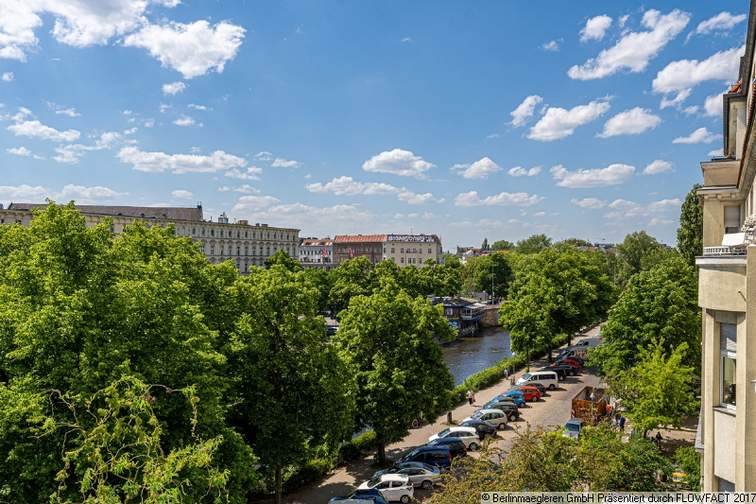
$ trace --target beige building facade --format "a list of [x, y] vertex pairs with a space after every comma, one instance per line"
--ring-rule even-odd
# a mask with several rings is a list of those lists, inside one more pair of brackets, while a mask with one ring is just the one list
[[[217, 263], [229, 260], [235, 263], [240, 272], [246, 273], [254, 266], [264, 266], [267, 259], [278, 251], [283, 251], [293, 258], [298, 257], [299, 239], [299, 229], [271, 227], [266, 224], [250, 224], [244, 220], [232, 222], [223, 214], [215, 221], [204, 219], [201, 206], [184, 208], [178, 207], [140, 207], [118, 206], [77, 205], [89, 227], [107, 220], [111, 220], [111, 228], [114, 233], [121, 233], [125, 226], [137, 222], [143, 222], [149, 225], [173, 225], [177, 236], [184, 236], [194, 239], [210, 262]], [[11, 203], [7, 209], [0, 209], [0, 224], [17, 224], [28, 225], [33, 217], [33, 210], [44, 205], [20, 203]]]
[[707, 491], [756, 491], [756, 232], [756, 197], [753, 186], [756, 169], [756, 131], [753, 127], [755, 78], [754, 55], [754, 20], [756, 1], [752, 1], [745, 55], [741, 62], [739, 81], [723, 96], [724, 118], [724, 156], [701, 163], [704, 185], [698, 192], [703, 206], [703, 254], [696, 261], [699, 272], [699, 304], [702, 310], [702, 404], [697, 445], [702, 454], [702, 490]]
[[402, 267], [410, 265], [418, 267], [423, 267], [428, 260], [438, 263], [442, 256], [442, 248], [440, 239], [436, 235], [412, 234], [387, 234], [383, 243], [383, 258], [393, 262]]

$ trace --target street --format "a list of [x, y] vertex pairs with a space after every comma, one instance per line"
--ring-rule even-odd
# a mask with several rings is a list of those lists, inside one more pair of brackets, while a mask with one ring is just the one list
[[[570, 377], [560, 384], [560, 388], [549, 393], [539, 401], [520, 409], [521, 415], [520, 419], [510, 423], [506, 429], [500, 432], [495, 442], [501, 448], [506, 449], [515, 437], [518, 430], [529, 426], [550, 428], [563, 425], [571, 416], [571, 400], [580, 389], [586, 385], [598, 386], [600, 381], [598, 377], [586, 372], [576, 377]], [[370, 478], [377, 468], [372, 465], [372, 455], [338, 468], [318, 484], [304, 489], [285, 497], [284, 501], [288, 504], [325, 504], [331, 497], [346, 495], [364, 481]], [[442, 414], [433, 424], [425, 425], [413, 430], [402, 440], [387, 446], [387, 457], [393, 459], [410, 448], [425, 444], [430, 436], [446, 428], [446, 414]], [[504, 392], [510, 388], [509, 379], [503, 379], [493, 386], [476, 392], [476, 403], [472, 406], [466, 403], [454, 409], [452, 413], [454, 422], [459, 422], [495, 396]], [[598, 328], [593, 328], [582, 337], [573, 339], [573, 344], [579, 340], [598, 336]], [[418, 499], [424, 498], [429, 492], [417, 489], [414, 496]], [[547, 362], [543, 359], [534, 362], [532, 368], [537, 369]], [[518, 378], [524, 371], [515, 374]]]

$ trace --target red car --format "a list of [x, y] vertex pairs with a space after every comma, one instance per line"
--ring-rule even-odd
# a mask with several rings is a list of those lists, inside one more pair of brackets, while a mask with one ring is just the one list
[[561, 360], [560, 359], [559, 364], [561, 364], [568, 365], [574, 369], [580, 370], [583, 368], [583, 364], [579, 361], [572, 358], [566, 358]]
[[526, 385], [517, 386], [516, 389], [522, 391], [524, 400], [528, 402], [534, 402], [540, 400], [541, 396], [540, 391], [535, 387]]

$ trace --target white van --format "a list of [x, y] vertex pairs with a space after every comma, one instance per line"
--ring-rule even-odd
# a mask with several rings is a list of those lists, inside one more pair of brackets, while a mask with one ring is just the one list
[[516, 385], [520, 386], [535, 383], [539, 383], [549, 390], [555, 390], [558, 386], [558, 376], [556, 372], [552, 371], [533, 371], [535, 372], [525, 373], [521, 378], [517, 380]]

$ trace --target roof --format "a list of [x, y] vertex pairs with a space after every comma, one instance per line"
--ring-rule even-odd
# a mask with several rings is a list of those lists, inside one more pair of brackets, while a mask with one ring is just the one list
[[391, 473], [387, 474], [382, 474], [380, 477], [381, 481], [396, 481], [407, 482], [409, 478], [408, 477], [407, 475]]
[[453, 426], [449, 428], [450, 433], [451, 432], [462, 432], [475, 433], [477, 432], [474, 427], [458, 426]]
[[331, 239], [303, 239], [300, 246], [331, 246], [333, 242]]
[[[203, 221], [203, 214], [201, 206], [191, 207], [148, 207], [126, 206], [92, 205], [76, 205], [77, 209], [84, 213], [112, 216], [121, 216], [137, 218], [177, 220], [198, 221]], [[19, 210], [30, 211], [42, 207], [46, 207], [47, 203], [11, 203], [8, 207], [9, 210]]]
[[386, 234], [380, 234], [364, 235], [358, 234], [360, 235], [336, 235], [333, 241], [333, 243], [337, 244], [342, 243], [383, 243], [386, 239]]

